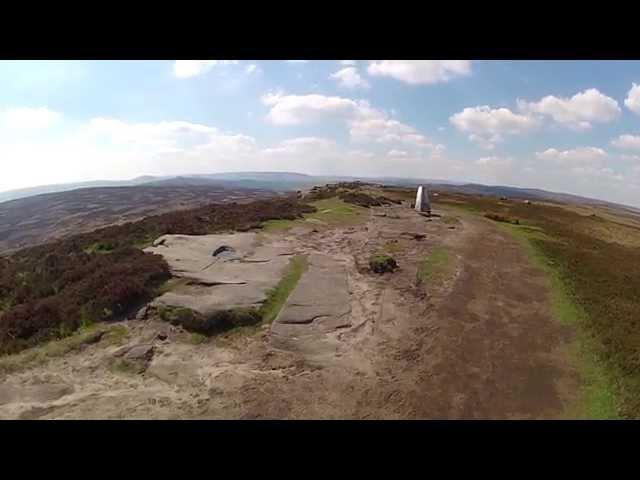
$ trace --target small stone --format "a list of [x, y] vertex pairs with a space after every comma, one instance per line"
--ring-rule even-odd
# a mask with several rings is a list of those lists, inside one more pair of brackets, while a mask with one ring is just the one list
[[126, 345], [126, 346], [121, 347], [114, 351], [112, 355], [115, 357], [120, 357], [127, 353], [131, 347], [130, 345]]
[[159, 340], [163, 341], [167, 339], [168, 338], [168, 334], [165, 332], [158, 332], [157, 337], [155, 337]]
[[147, 361], [152, 359], [154, 353], [154, 349], [153, 345], [147, 344], [143, 344], [139, 345], [136, 345], [130, 348], [126, 354], [125, 353], [125, 358], [131, 360], [143, 360]]
[[136, 317], [135, 315], [136, 320], [142, 320], [146, 319], [148, 311], [148, 306], [144, 306], [137, 312]]
[[154, 241], [152, 245], [154, 247], [165, 246], [166, 238], [159, 238]]

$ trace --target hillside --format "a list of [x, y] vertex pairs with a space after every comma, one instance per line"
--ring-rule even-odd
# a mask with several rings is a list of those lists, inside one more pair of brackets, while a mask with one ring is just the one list
[[250, 202], [245, 205], [212, 205], [149, 217], [132, 223], [104, 228], [0, 257], [0, 353], [0, 418], [32, 418], [337, 419], [488, 419], [637, 418], [639, 413], [637, 310], [640, 274], [628, 266], [637, 263], [640, 225], [601, 205], [552, 204], [440, 191], [432, 199], [432, 216], [410, 209], [415, 189], [352, 183], [316, 188], [302, 196]]
[[182, 183], [178, 181], [167, 185], [85, 188], [33, 196], [0, 203], [0, 253], [34, 245], [57, 238], [88, 231], [111, 224], [117, 224], [136, 220], [146, 216], [175, 210], [191, 208], [211, 203], [245, 202], [257, 199], [274, 197], [275, 193], [264, 189], [254, 188], [243, 188], [226, 185], [216, 185], [206, 181], [201, 185], [194, 185], [190, 181]]

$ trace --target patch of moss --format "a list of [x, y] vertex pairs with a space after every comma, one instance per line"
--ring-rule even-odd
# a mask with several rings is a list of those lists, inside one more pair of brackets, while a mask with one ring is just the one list
[[290, 261], [287, 270], [278, 284], [272, 289], [268, 291], [266, 300], [261, 307], [259, 312], [263, 322], [270, 323], [276, 318], [287, 299], [308, 267], [308, 262], [306, 256], [300, 255], [296, 255]]
[[113, 242], [105, 241], [96, 242], [84, 249], [84, 252], [88, 254], [108, 254], [112, 252], [116, 247]]
[[369, 260], [369, 267], [372, 272], [380, 274], [388, 272], [392, 272], [399, 268], [394, 258], [384, 253], [377, 253], [379, 254], [372, 255]]
[[429, 255], [422, 260], [418, 267], [417, 274], [417, 279], [418, 283], [423, 283], [441, 274], [445, 273], [449, 264], [449, 254], [443, 247], [436, 247]]
[[97, 343], [108, 337], [112, 333], [116, 332], [125, 327], [119, 325], [110, 327], [100, 326], [93, 326], [78, 331], [74, 334], [59, 340], [53, 340], [25, 350], [19, 353], [0, 357], [0, 374], [6, 374], [23, 370], [31, 366], [35, 366], [46, 362], [51, 359], [63, 356], [71, 352], [80, 350], [83, 346]]
[[102, 341], [107, 345], [121, 345], [125, 342], [129, 335], [129, 331], [127, 327], [123, 325], [115, 325], [107, 330], [103, 336]]
[[252, 325], [260, 322], [261, 316], [257, 308], [239, 308], [224, 310], [219, 310], [208, 316], [205, 316], [189, 308], [165, 306], [158, 309], [158, 314], [161, 319], [175, 325], [179, 325], [191, 332], [200, 333], [206, 335], [212, 335], [235, 327], [242, 326]]
[[354, 225], [366, 218], [364, 214], [365, 208], [346, 203], [337, 197], [332, 197], [315, 201], [309, 204], [317, 210], [311, 213], [304, 213], [300, 219], [292, 220], [284, 220], [280, 219], [267, 221], [263, 223], [263, 232], [279, 232], [286, 231], [296, 226], [301, 225], [309, 226], [310, 224], [332, 226]]
[[205, 335], [195, 332], [191, 334], [189, 338], [189, 342], [194, 345], [200, 345], [208, 342], [209, 338]]

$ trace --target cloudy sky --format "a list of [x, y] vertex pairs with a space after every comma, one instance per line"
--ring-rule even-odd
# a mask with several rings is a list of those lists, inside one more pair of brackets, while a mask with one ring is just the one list
[[314, 174], [385, 176], [410, 176], [542, 188], [585, 195], [640, 206], [640, 62], [606, 61], [302, 61], [101, 61], [39, 62], [0, 61], [0, 190], [55, 183], [102, 179], [126, 179], [141, 175], [168, 175], [241, 171], [291, 171]]

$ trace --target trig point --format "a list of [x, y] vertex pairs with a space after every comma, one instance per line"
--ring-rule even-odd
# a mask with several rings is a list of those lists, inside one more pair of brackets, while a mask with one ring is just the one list
[[425, 213], [429, 215], [431, 214], [430, 202], [427, 190], [421, 184], [418, 188], [417, 193], [415, 205], [415, 210], [420, 213]]

